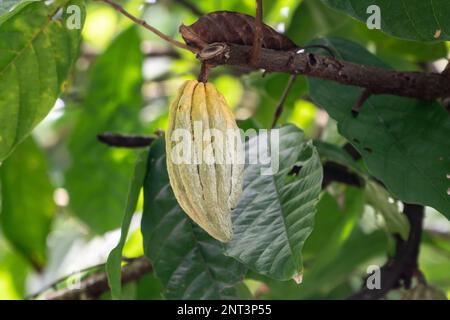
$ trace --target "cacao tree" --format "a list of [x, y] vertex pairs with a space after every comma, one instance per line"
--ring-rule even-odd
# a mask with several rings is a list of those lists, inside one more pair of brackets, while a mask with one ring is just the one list
[[450, 19], [450, 2], [425, 0], [398, 1], [306, 0], [249, 1], [137, 0], [0, 0], [0, 299], [346, 299], [443, 300], [450, 294]]

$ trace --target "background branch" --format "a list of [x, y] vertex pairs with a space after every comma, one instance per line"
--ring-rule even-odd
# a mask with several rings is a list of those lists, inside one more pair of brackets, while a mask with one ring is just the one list
[[362, 188], [366, 185], [364, 179], [357, 174], [351, 171], [346, 167], [340, 164], [330, 161], [323, 164], [323, 171], [322, 190], [329, 186], [333, 182], [337, 182], [341, 183], [358, 188]]
[[354, 300], [374, 300], [383, 298], [390, 290], [398, 288], [402, 285], [406, 288], [410, 288], [412, 277], [416, 275], [421, 275], [418, 269], [418, 257], [420, 244], [422, 233], [422, 226], [424, 214], [424, 207], [418, 205], [404, 204], [404, 212], [407, 217], [410, 224], [410, 233], [407, 241], [403, 241], [398, 235], [396, 236], [397, 248], [395, 255], [387, 261], [380, 271], [381, 280], [381, 288], [371, 290], [366, 287], [366, 283], [364, 280], [364, 288], [359, 292], [347, 299]]
[[274, 128], [282, 113], [285, 102], [294, 83], [297, 77], [296, 75], [291, 75], [287, 84], [278, 103], [273, 117], [272, 124], [271, 128]]
[[[260, 58], [253, 69], [263, 69], [269, 72], [281, 72], [293, 74], [300, 74], [334, 81], [342, 84], [362, 87], [374, 94], [387, 94], [431, 100], [450, 96], [450, 78], [438, 73], [412, 72], [401, 72], [389, 69], [372, 67], [339, 60], [333, 57], [328, 57], [307, 53], [297, 53], [293, 51], [281, 51], [261, 48]], [[252, 47], [225, 43], [216, 43], [207, 46], [197, 55], [200, 60], [215, 65], [228, 65], [249, 67], [247, 58], [251, 53]], [[217, 55], [208, 57], [201, 53], [213, 50], [218, 46]]]
[[103, 143], [109, 146], [115, 147], [134, 148], [139, 148], [148, 147], [158, 136], [149, 136], [129, 135], [125, 135], [113, 133], [106, 132], [97, 135], [98, 140]]
[[259, 59], [262, 44], [263, 38], [263, 7], [262, 0], [256, 0], [256, 8], [255, 25], [255, 29], [253, 42], [251, 55], [250, 58], [250, 65], [255, 66], [257, 63]]
[[[98, 299], [101, 295], [109, 290], [108, 282], [106, 272], [96, 273], [77, 284], [75, 288], [67, 288], [46, 294], [41, 298], [45, 300], [70, 300], [93, 299]], [[136, 281], [146, 274], [150, 273], [153, 269], [151, 263], [144, 257], [140, 257], [123, 266], [122, 271], [122, 284]]]

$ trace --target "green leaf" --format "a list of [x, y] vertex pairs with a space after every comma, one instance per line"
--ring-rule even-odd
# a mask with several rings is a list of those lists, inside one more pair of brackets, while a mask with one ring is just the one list
[[121, 234], [119, 242], [115, 248], [110, 252], [106, 264], [106, 270], [108, 278], [108, 282], [111, 289], [111, 294], [113, 299], [120, 299], [122, 290], [121, 281], [121, 271], [122, 253], [127, 237], [132, 218], [135, 211], [141, 189], [145, 176], [147, 161], [147, 151], [141, 151], [136, 162], [134, 174], [131, 180], [121, 229]]
[[127, 197], [129, 178], [132, 174], [136, 157], [134, 152], [130, 150], [108, 147], [97, 141], [96, 136], [102, 132], [138, 133], [144, 131], [139, 120], [139, 112], [143, 104], [141, 95], [143, 55], [140, 50], [140, 39], [135, 26], [121, 33], [110, 46], [97, 60], [92, 68], [89, 89], [76, 125], [71, 135], [69, 143], [69, 149], [72, 159], [72, 164], [66, 175], [66, 186], [71, 198], [70, 207], [74, 214], [81, 218], [90, 227], [93, 232], [100, 233], [119, 227], [123, 216], [123, 207]]
[[372, 5], [379, 5], [381, 16], [381, 27], [383, 31], [389, 34], [406, 39], [422, 41], [450, 40], [450, 2], [446, 0], [403, 0], [399, 1], [385, 0], [322, 0], [323, 2], [332, 7], [340, 10], [365, 23], [371, 14], [367, 12], [368, 7]]
[[0, 300], [14, 300], [23, 299], [26, 293], [26, 288], [27, 276], [30, 270], [30, 268], [25, 259], [16, 251], [11, 248], [5, 240], [2, 234], [0, 232]]
[[[279, 141], [272, 141], [271, 148], [279, 148], [279, 171], [272, 175], [261, 175], [261, 170], [267, 166], [256, 164], [250, 164], [245, 168], [244, 185], [244, 190], [238, 205], [232, 214], [234, 237], [227, 246], [227, 254], [237, 259], [258, 272], [280, 280], [286, 280], [300, 277], [303, 271], [301, 250], [305, 241], [313, 229], [314, 217], [321, 188], [322, 176], [322, 168], [318, 154], [311, 141], [307, 142], [303, 140], [303, 132], [294, 126], [288, 125], [279, 129]], [[267, 154], [268, 139], [261, 136], [258, 149], [258, 138], [249, 139], [248, 147], [249, 157]], [[301, 168], [297, 174], [289, 174], [294, 167]]]
[[5, 236], [20, 253], [24, 255], [36, 269], [40, 269], [46, 263], [46, 243], [51, 224], [55, 211], [55, 205], [53, 199], [53, 193], [54, 189], [49, 179], [48, 173], [47, 162], [44, 155], [32, 139], [29, 138], [16, 149], [15, 153], [4, 162], [0, 168], [1, 190], [1, 199], [2, 203], [0, 219], [2, 228]]
[[343, 13], [330, 9], [318, 0], [303, 0], [302, 2], [295, 11], [292, 21], [287, 30], [286, 35], [298, 45], [305, 45], [314, 38], [321, 37], [330, 33], [339, 32], [342, 28], [346, 28], [349, 23], [352, 19]]
[[144, 184], [144, 209], [141, 228], [143, 234], [145, 255], [151, 260], [156, 274], [161, 280], [165, 288], [165, 296], [170, 299], [237, 299], [239, 294], [234, 285], [244, 277], [245, 267], [235, 260], [223, 254], [223, 245], [211, 237], [191, 220], [180, 208], [171, 189], [166, 168], [166, 161], [164, 140], [161, 138], [153, 143], [150, 150], [146, 178]]
[[[40, 1], [38, 0], [3, 0], [1, 1], [0, 2], [0, 19], [3, 19], [1, 16], [5, 15], [10, 12], [18, 8], [20, 8], [20, 6], [27, 2]], [[1, 23], [2, 20], [0, 20]]]
[[[71, 67], [77, 58], [81, 30], [69, 30], [64, 20], [48, 18], [55, 12], [55, 7], [46, 5], [42, 2], [26, 2], [15, 10], [2, 16], [0, 20], [0, 94], [1, 98], [0, 103], [0, 161], [6, 158], [12, 151], [46, 115], [53, 106], [58, 96], [63, 89]], [[67, 5], [75, 4], [83, 8], [83, 1], [77, 0], [66, 1], [63, 3]], [[81, 18], [84, 19], [84, 13]]]
[[[395, 198], [411, 203], [418, 203], [434, 207], [450, 219], [450, 199], [447, 193], [448, 185], [447, 177], [450, 166], [450, 117], [438, 103], [384, 95], [372, 96], [364, 105], [358, 117], [354, 118], [351, 113], [351, 108], [362, 92], [360, 88], [345, 86], [328, 81], [310, 78], [309, 82], [311, 98], [319, 105], [324, 107], [331, 116], [338, 121], [339, 132], [350, 141], [363, 157], [370, 173], [382, 181]], [[387, 66], [360, 46], [342, 39], [331, 38], [320, 40], [324, 44], [333, 47], [343, 60], [374, 66], [383, 67]]]
[[[334, 197], [328, 192], [323, 193], [317, 207], [317, 213], [315, 218], [314, 229], [303, 250], [305, 259], [314, 259], [314, 267], [320, 268], [334, 258], [337, 252], [339, 252], [340, 248], [347, 239], [357, 223], [364, 210], [364, 199], [363, 190], [351, 187], [346, 187], [344, 192]], [[340, 199], [340, 204], [336, 198]]]
[[313, 39], [325, 36], [336, 36], [352, 40], [376, 52], [378, 56], [389, 62], [394, 66], [402, 69], [409, 70], [413, 69], [418, 71], [422, 68], [415, 63], [419, 62], [436, 60], [441, 58], [445, 58], [447, 54], [447, 48], [445, 42], [421, 42], [401, 39], [390, 36], [380, 30], [371, 30], [367, 28], [366, 24], [361, 23], [342, 12], [329, 7], [322, 2], [317, 0], [304, 0], [295, 12], [292, 22], [287, 30], [286, 34], [299, 45], [304, 45]]
[[[302, 284], [299, 286], [292, 282], [282, 282], [253, 275], [252, 276], [267, 283], [270, 289], [263, 297], [270, 299], [327, 299], [331, 291], [350, 280], [360, 279], [365, 276], [364, 272], [372, 259], [385, 255], [386, 247], [386, 236], [384, 232], [376, 230], [375, 232], [367, 233], [363, 232], [360, 223], [360, 218], [364, 210], [364, 195], [362, 189], [350, 187], [345, 187], [344, 192], [338, 194], [339, 203], [335, 196], [327, 192], [323, 193], [317, 207], [313, 231], [304, 246], [303, 253], [305, 264], [305, 271]], [[339, 295], [338, 299], [346, 298], [350, 293], [346, 295]]]
[[393, 234], [398, 234], [405, 240], [407, 240], [409, 233], [410, 226], [408, 221], [405, 215], [401, 212], [400, 212], [396, 202], [389, 202], [389, 193], [382, 187], [378, 184], [367, 179], [366, 184], [365, 195], [368, 203], [374, 208], [375, 212], [380, 214], [384, 219], [386, 225], [386, 229]]
[[[274, 114], [278, 103], [289, 80], [290, 75], [284, 74], [270, 74], [263, 78], [258, 74], [250, 75], [247, 80], [249, 85], [258, 89], [258, 92], [260, 96], [256, 111], [252, 117], [252, 120], [260, 123], [262, 127], [267, 128], [271, 126]], [[279, 124], [284, 123], [287, 117], [292, 110], [297, 99], [303, 94], [307, 94], [307, 84], [304, 77], [298, 77], [294, 82], [284, 104], [284, 111], [280, 119]]]

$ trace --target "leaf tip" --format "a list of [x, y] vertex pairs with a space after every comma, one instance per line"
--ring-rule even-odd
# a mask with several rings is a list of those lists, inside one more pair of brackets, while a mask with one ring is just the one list
[[294, 280], [297, 285], [298, 283], [298, 285], [302, 283], [303, 279], [303, 275], [302, 273], [298, 273], [294, 275], [292, 279]]

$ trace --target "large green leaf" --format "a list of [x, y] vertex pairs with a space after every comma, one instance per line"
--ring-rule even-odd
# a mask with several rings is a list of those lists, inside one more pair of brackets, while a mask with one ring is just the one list
[[[450, 198], [447, 193], [448, 185], [448, 171], [450, 167], [450, 117], [438, 103], [384, 95], [372, 96], [364, 105], [358, 117], [354, 118], [351, 113], [351, 109], [361, 93], [361, 88], [341, 85], [333, 82], [311, 78], [309, 80], [311, 97], [319, 105], [323, 106], [331, 116], [338, 121], [339, 132], [350, 141], [361, 154], [371, 174], [381, 180], [396, 198], [411, 203], [418, 203], [436, 208], [450, 219]], [[320, 40], [322, 43], [332, 47], [345, 60], [372, 66], [387, 67], [386, 65], [360, 46], [345, 40], [333, 38]]]
[[372, 5], [379, 6], [381, 14], [381, 27], [383, 31], [392, 35], [407, 39], [423, 41], [450, 40], [450, 2], [446, 0], [353, 0], [321, 0], [328, 5], [345, 12], [361, 21], [365, 23], [371, 14], [367, 13], [368, 7]]
[[[20, 143], [51, 109], [60, 93], [64, 88], [69, 71], [77, 56], [81, 30], [67, 28], [64, 20], [48, 18], [55, 12], [55, 5], [46, 5], [41, 2], [27, 2], [19, 6], [11, 12], [5, 14], [0, 20], [0, 97], [0, 157], [0, 161], [6, 158], [18, 143]], [[83, 0], [68, 0], [61, 2], [65, 5], [75, 4], [83, 9]], [[81, 19], [85, 19], [83, 13]]]
[[[317, 207], [314, 229], [303, 250], [305, 262], [304, 282], [299, 286], [291, 282], [282, 282], [253, 275], [250, 276], [263, 281], [271, 288], [263, 297], [270, 299], [323, 299], [329, 296], [331, 291], [350, 280], [361, 279], [365, 276], [364, 272], [368, 265], [368, 262], [379, 256], [384, 256], [386, 249], [386, 237], [384, 232], [380, 231], [365, 233], [360, 229], [360, 217], [364, 210], [364, 197], [363, 190], [350, 187], [346, 187], [343, 192], [338, 195], [339, 201], [329, 193], [323, 193]], [[335, 298], [341, 299], [351, 294], [351, 291], [344, 294], [340, 293]], [[358, 272], [359, 268], [364, 271]]]
[[0, 221], [5, 237], [13, 244], [15, 248], [29, 260], [35, 268], [41, 268], [46, 260], [46, 242], [55, 210], [55, 205], [53, 199], [53, 193], [54, 189], [49, 179], [46, 159], [44, 155], [32, 139], [28, 138], [16, 150], [13, 155], [3, 162], [0, 168], [1, 190], [1, 210]]
[[119, 227], [122, 219], [124, 206], [127, 197], [129, 178], [132, 174], [135, 161], [135, 153], [131, 150], [112, 148], [103, 145], [97, 141], [96, 137], [99, 133], [107, 131], [129, 133], [137, 133], [143, 130], [139, 120], [139, 111], [143, 104], [141, 95], [143, 55], [140, 50], [140, 39], [135, 26], [121, 33], [105, 52], [98, 59], [92, 69], [88, 92], [76, 125], [72, 133], [69, 148], [72, 158], [72, 165], [69, 169], [66, 176], [66, 185], [71, 198], [70, 207], [75, 214], [91, 227], [92, 231], [100, 233]]
[[135, 170], [132, 178], [130, 184], [121, 230], [121, 234], [118, 245], [110, 252], [107, 260], [106, 267], [108, 278], [108, 282], [111, 289], [111, 294], [112, 298], [116, 299], [120, 298], [122, 289], [121, 284], [121, 272], [122, 252], [126, 242], [131, 221], [134, 214], [145, 175], [147, 162], [147, 151], [141, 151], [138, 156], [138, 158], [135, 166]]
[[211, 237], [193, 222], [180, 208], [171, 189], [166, 168], [165, 147], [163, 139], [159, 139], [152, 144], [149, 155], [146, 179], [144, 183], [144, 210], [141, 229], [143, 234], [145, 255], [151, 260], [157, 275], [162, 281], [165, 287], [165, 296], [170, 299], [235, 299], [239, 297], [235, 284], [244, 277], [245, 267], [235, 260], [223, 254], [223, 245]]
[[38, 1], [36, 0], [4, 0], [0, 1], [0, 16], [4, 15], [12, 11], [20, 5], [26, 2]]
[[[307, 142], [303, 140], [303, 132], [294, 126], [288, 125], [279, 129], [279, 141], [273, 140], [271, 144], [272, 149], [279, 147], [279, 171], [272, 175], [261, 175], [261, 170], [268, 166], [260, 164], [250, 164], [246, 167], [244, 181], [244, 190], [238, 205], [232, 214], [234, 234], [233, 238], [227, 247], [227, 254], [237, 259], [249, 267], [260, 273], [282, 280], [294, 279], [299, 280], [303, 271], [301, 250], [305, 241], [313, 229], [314, 217], [321, 188], [322, 176], [322, 168], [318, 154], [311, 141]], [[249, 157], [268, 154], [268, 141], [263, 136], [250, 139], [248, 145], [248, 151]], [[293, 166], [297, 169], [292, 173]]]

